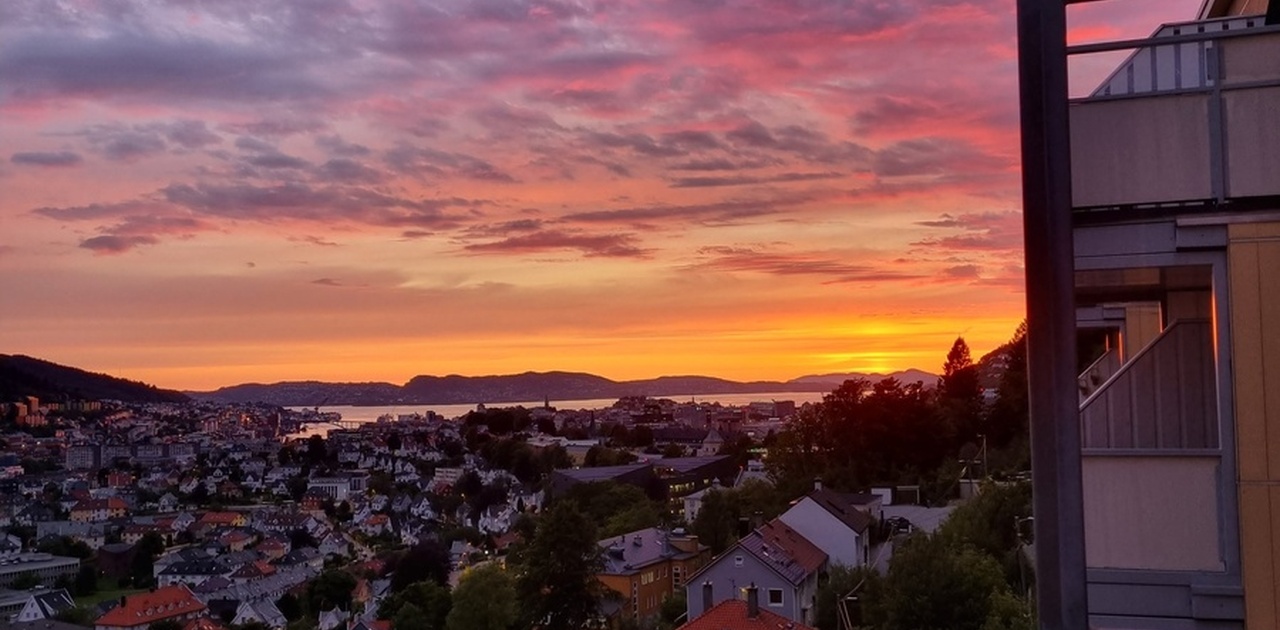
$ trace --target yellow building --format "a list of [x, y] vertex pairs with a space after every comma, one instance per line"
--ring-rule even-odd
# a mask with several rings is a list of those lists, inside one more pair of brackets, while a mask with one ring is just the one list
[[685, 579], [703, 566], [710, 558], [709, 547], [699, 544], [696, 536], [687, 535], [681, 530], [668, 531], [660, 528], [648, 528], [600, 541], [605, 565], [597, 577], [614, 595], [614, 599], [619, 602], [618, 616], [644, 619], [657, 615], [664, 600], [677, 592], [683, 592]]

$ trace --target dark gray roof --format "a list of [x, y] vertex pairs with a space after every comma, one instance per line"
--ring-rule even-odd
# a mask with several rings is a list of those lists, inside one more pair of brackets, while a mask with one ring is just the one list
[[569, 469], [559, 469], [554, 472], [560, 474], [580, 482], [606, 481], [625, 474], [641, 470], [651, 466], [647, 463], [625, 465]]
[[53, 617], [63, 611], [74, 607], [75, 603], [66, 589], [57, 589], [36, 594], [32, 596], [44, 617], [49, 618]]
[[160, 572], [160, 575], [207, 575], [211, 576], [225, 574], [231, 570], [221, 562], [214, 560], [199, 560], [197, 561], [178, 562], [170, 565]]
[[694, 553], [681, 551], [670, 544], [671, 533], [658, 528], [648, 528], [598, 541], [598, 545], [602, 548], [605, 565], [601, 572], [607, 574], [628, 574], [650, 564], [666, 558], [685, 558], [694, 556]]
[[854, 506], [865, 504], [855, 502], [855, 497], [860, 496], [838, 493], [824, 488], [811, 491], [807, 496], [855, 532], [864, 533], [872, 522], [872, 518], [866, 513]]
[[710, 465], [716, 464], [728, 459], [728, 455], [715, 455], [711, 456], [670, 458], [662, 458], [654, 461], [653, 465], [668, 468], [677, 472], [689, 472]]

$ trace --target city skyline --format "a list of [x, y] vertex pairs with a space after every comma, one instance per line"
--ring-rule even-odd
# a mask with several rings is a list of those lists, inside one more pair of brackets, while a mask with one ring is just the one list
[[[965, 336], [977, 357], [1011, 338], [1023, 312], [1014, 14], [1009, 2], [800, 3], [502, 2], [366, 5], [335, 1], [301, 8], [253, 3], [100, 5], [9, 3], [0, 8], [0, 289], [0, 349], [178, 389], [208, 389], [242, 382], [296, 380], [403, 382], [416, 374], [493, 374], [557, 370], [590, 372], [618, 380], [693, 373], [739, 380], [782, 380], [815, 373], [939, 368], [955, 336]], [[1198, 2], [1116, 2], [1072, 8], [1075, 39], [1145, 36], [1156, 23], [1192, 19]], [[1085, 89], [1115, 63], [1072, 68]]]

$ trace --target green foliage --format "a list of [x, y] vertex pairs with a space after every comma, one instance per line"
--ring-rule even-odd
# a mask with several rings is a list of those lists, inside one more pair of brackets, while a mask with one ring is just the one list
[[650, 502], [642, 490], [632, 485], [609, 481], [577, 484], [566, 491], [561, 501], [570, 501], [576, 503], [583, 512], [595, 523], [608, 523], [613, 517]]
[[1036, 626], [1034, 608], [1030, 603], [1010, 593], [1002, 591], [998, 591], [992, 594], [988, 616], [981, 630], [1034, 630]]
[[274, 602], [287, 621], [292, 622], [302, 618], [303, 614], [302, 606], [297, 597], [290, 593], [286, 593]]
[[1001, 568], [991, 557], [969, 548], [957, 550], [949, 547], [941, 537], [916, 534], [897, 547], [886, 578], [867, 589], [864, 611], [866, 621], [882, 630], [982, 630], [992, 609], [993, 594], [1007, 591]]
[[32, 572], [26, 572], [15, 577], [8, 587], [16, 591], [23, 591], [32, 589], [40, 585], [40, 579]]
[[98, 588], [98, 573], [94, 566], [87, 565], [81, 565], [75, 577], [72, 590], [75, 596], [80, 597], [96, 593]]
[[879, 588], [880, 576], [872, 569], [860, 567], [853, 568], [842, 565], [835, 565], [829, 571], [827, 579], [817, 590], [815, 605], [815, 627], [821, 630], [843, 630], [840, 620], [842, 614], [839, 609], [843, 606], [852, 623], [857, 625], [861, 622], [858, 603], [847, 599]]
[[660, 607], [658, 616], [660, 628], [674, 628], [688, 620], [683, 618], [687, 611], [687, 602], [685, 593], [683, 589], [677, 589], [677, 593], [663, 600]]
[[431, 539], [423, 541], [409, 549], [396, 559], [391, 580], [391, 591], [397, 593], [416, 583], [428, 580], [442, 586], [447, 585], [451, 566], [449, 551], [441, 541]]
[[356, 585], [356, 579], [348, 572], [341, 570], [327, 570], [307, 585], [307, 597], [310, 611], [316, 612], [332, 609], [336, 607], [346, 610], [351, 610], [352, 592]]
[[513, 625], [518, 617], [516, 605], [517, 596], [514, 583], [509, 575], [496, 565], [488, 564], [472, 570], [463, 575], [453, 593], [453, 606], [448, 615], [445, 626], [448, 630], [505, 630]]
[[978, 435], [985, 431], [984, 421], [984, 401], [977, 366], [973, 363], [967, 343], [961, 338], [957, 338], [947, 356], [939, 386], [938, 406], [943, 419], [955, 432], [958, 441], [963, 442], [976, 440]]
[[580, 511], [573, 501], [559, 501], [540, 517], [534, 537], [527, 545], [515, 551], [513, 560], [518, 574], [516, 586], [521, 609], [527, 623], [550, 628], [576, 628], [585, 626], [595, 613], [603, 588], [595, 577], [602, 564], [594, 522]]
[[37, 551], [54, 555], [74, 557], [83, 560], [90, 558], [93, 554], [93, 552], [86, 543], [66, 536], [61, 536], [54, 539], [48, 540], [39, 545]]
[[436, 630], [436, 627], [431, 624], [422, 608], [413, 603], [406, 603], [392, 619], [392, 626], [393, 630]]
[[991, 445], [1002, 447], [1021, 438], [1027, 438], [1029, 427], [1029, 408], [1026, 351], [1026, 321], [1017, 328], [1012, 339], [1002, 347], [1007, 357], [1006, 370], [1001, 374], [997, 389], [997, 397], [990, 411], [988, 422], [988, 437]]
[[787, 506], [787, 501], [777, 488], [765, 482], [752, 479], [735, 488], [715, 490], [707, 493], [703, 496], [702, 504], [690, 530], [698, 536], [700, 541], [710, 547], [713, 554], [718, 554], [738, 540], [742, 518], [767, 522], [783, 512]]
[[452, 601], [449, 589], [432, 581], [421, 581], [413, 584], [385, 599], [377, 611], [378, 618], [398, 620], [405, 609], [412, 606], [418, 615], [426, 621], [426, 627], [435, 630], [444, 628], [445, 620], [450, 612]]
[[[952, 548], [970, 546], [995, 558], [1000, 558], [1018, 547], [1018, 522], [1031, 515], [1031, 487], [1028, 482], [1003, 484], [989, 483], [983, 485], [978, 495], [955, 509], [939, 529], [938, 535]], [[1023, 529], [1023, 535], [1027, 535], [1027, 530]]]
[[624, 510], [609, 517], [600, 531], [601, 538], [616, 536], [643, 529], [657, 526], [662, 522], [662, 517], [654, 503], [646, 499]]
[[76, 625], [89, 627], [93, 627], [96, 616], [95, 610], [89, 606], [76, 606], [57, 613], [54, 618], [59, 621]]
[[613, 449], [606, 447], [597, 445], [591, 447], [585, 455], [583, 463], [583, 467], [598, 467], [615, 466], [629, 464], [634, 462], [639, 458], [633, 453], [626, 450]]

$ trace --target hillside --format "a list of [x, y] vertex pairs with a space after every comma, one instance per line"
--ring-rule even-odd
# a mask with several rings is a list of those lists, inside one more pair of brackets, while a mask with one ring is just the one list
[[180, 392], [160, 389], [150, 385], [61, 365], [23, 355], [0, 355], [0, 400], [16, 400], [24, 396], [35, 396], [43, 400], [55, 401], [108, 399], [129, 402], [187, 402], [189, 398]]
[[262, 402], [285, 406], [501, 403], [524, 401], [606, 399], [638, 395], [665, 397], [693, 395], [831, 391], [846, 379], [863, 378], [875, 381], [892, 376], [904, 382], [922, 381], [931, 386], [938, 377], [916, 370], [887, 375], [871, 375], [855, 373], [807, 376], [789, 381], [763, 381], [741, 382], [705, 376], [666, 376], [650, 379], [616, 381], [592, 374], [569, 372], [526, 372], [521, 374], [480, 376], [415, 376], [402, 387], [386, 383], [327, 383], [311, 381], [237, 385], [208, 392], [189, 392], [197, 399], [225, 402]]

